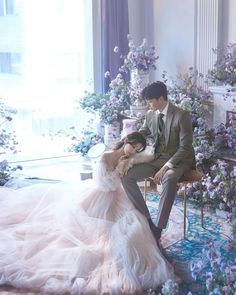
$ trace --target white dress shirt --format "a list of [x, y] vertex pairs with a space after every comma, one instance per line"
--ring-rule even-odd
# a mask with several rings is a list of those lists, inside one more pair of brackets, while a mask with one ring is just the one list
[[[158, 116], [160, 113], [161, 113], [165, 116], [163, 116], [164, 125], [166, 122], [166, 117], [168, 109], [169, 103], [169, 101], [168, 101], [166, 106], [165, 107], [162, 111], [163, 112], [160, 112], [158, 109], [156, 112]], [[171, 169], [172, 167], [173, 169], [173, 164], [169, 162], [166, 162], [164, 166], [166, 166]]]

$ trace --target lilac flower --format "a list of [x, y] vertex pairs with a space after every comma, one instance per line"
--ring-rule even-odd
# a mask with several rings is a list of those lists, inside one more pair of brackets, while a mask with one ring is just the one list
[[20, 165], [15, 166], [17, 167], [11, 167], [7, 161], [5, 160], [4, 160], [0, 162], [0, 186], [2, 186], [12, 177], [11, 174], [17, 170], [21, 170], [24, 168]]
[[104, 103], [106, 101], [110, 98], [109, 97], [100, 93], [92, 93], [85, 91], [83, 96], [77, 101], [82, 109], [86, 110], [87, 112], [91, 112], [98, 111]]
[[110, 76], [110, 72], [108, 71], [106, 71], [104, 75], [105, 78], [108, 78]]
[[8, 151], [10, 151], [14, 153], [17, 152], [17, 146], [18, 142], [16, 140], [16, 135], [14, 131], [13, 132], [7, 131], [10, 130], [4, 126], [9, 126], [7, 125], [12, 123], [11, 122], [13, 119], [12, 114], [16, 114], [16, 110], [6, 106], [1, 97], [0, 98], [0, 144], [1, 150]]
[[[232, 261], [225, 261], [222, 257], [220, 252], [216, 246], [212, 241], [208, 241], [202, 251], [203, 256], [200, 260], [206, 262], [199, 266], [201, 266], [196, 272], [195, 268], [190, 268], [190, 270], [193, 275], [194, 279], [200, 279], [205, 281], [206, 288], [210, 294], [220, 294], [224, 295], [229, 294], [235, 294], [236, 290], [236, 275], [233, 269], [236, 269], [235, 265], [230, 262]], [[211, 265], [211, 271], [206, 270], [208, 265]], [[194, 263], [197, 265], [197, 262]]]
[[127, 38], [129, 42], [128, 44], [129, 48], [129, 52], [126, 56], [122, 56], [124, 62], [120, 69], [121, 72], [126, 72], [131, 71], [136, 69], [136, 70], [144, 72], [148, 72], [151, 69], [156, 69], [156, 62], [159, 57], [157, 56], [155, 48], [153, 45], [149, 46], [148, 45], [147, 39], [143, 39], [141, 45], [137, 46], [134, 43], [134, 42], [129, 34]]
[[172, 281], [173, 280], [168, 280], [168, 282], [167, 280], [163, 286], [162, 285], [162, 290], [161, 290], [163, 295], [174, 295], [178, 293], [178, 284]]
[[72, 146], [67, 150], [71, 151], [75, 151], [73, 152], [79, 153], [83, 156], [86, 156], [90, 148], [96, 144], [99, 143], [103, 142], [103, 138], [99, 135], [92, 131], [89, 131], [83, 128], [82, 135], [78, 137], [76, 136], [73, 137], [74, 144], [73, 142]]
[[117, 46], [114, 47], [114, 52], [117, 53], [119, 52], [119, 47]]
[[99, 110], [100, 116], [102, 121], [106, 124], [110, 124], [119, 121], [120, 115], [121, 112], [125, 110], [129, 109], [130, 103], [131, 103], [130, 98], [128, 85], [125, 81], [121, 73], [119, 73], [116, 77], [116, 78], [111, 81], [109, 87], [110, 87], [108, 92], [105, 96], [109, 99], [104, 100]]
[[217, 60], [212, 70], [209, 71], [208, 76], [208, 81], [209, 81], [215, 84], [224, 84], [224, 85], [228, 84], [232, 86], [236, 83], [236, 44], [231, 43], [229, 44], [228, 44], [225, 50], [222, 48], [218, 48], [213, 50], [214, 53], [217, 54]]

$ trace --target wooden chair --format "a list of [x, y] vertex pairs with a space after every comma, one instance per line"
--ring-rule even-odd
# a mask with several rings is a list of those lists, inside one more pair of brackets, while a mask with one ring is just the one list
[[[200, 189], [200, 193], [201, 201], [200, 199], [201, 209], [201, 225], [203, 229], [204, 227], [203, 219], [204, 219], [203, 205], [204, 207], [203, 200], [202, 181], [203, 173], [197, 170], [190, 170], [187, 174], [182, 176], [179, 181], [178, 184], [184, 185], [184, 238], [186, 238], [186, 230], [187, 210], [187, 186], [190, 182], [192, 184], [198, 181]], [[150, 181], [154, 179], [151, 177], [144, 179], [144, 195], [145, 203], [147, 200], [147, 181]]]

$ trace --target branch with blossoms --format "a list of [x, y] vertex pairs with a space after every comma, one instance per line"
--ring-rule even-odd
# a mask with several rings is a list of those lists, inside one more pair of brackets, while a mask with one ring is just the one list
[[11, 167], [7, 161], [5, 160], [1, 161], [0, 162], [0, 186], [6, 185], [5, 184], [6, 182], [11, 179], [11, 174], [17, 170], [21, 170], [23, 169], [21, 165], [17, 165], [16, 167]]
[[0, 154], [2, 154], [8, 151], [15, 153], [17, 152], [17, 147], [18, 143], [16, 139], [16, 136], [15, 131], [9, 131], [10, 129], [9, 123], [12, 121], [12, 117], [16, 112], [14, 109], [7, 107], [0, 97], [0, 148], [1, 146]]
[[75, 127], [73, 126], [69, 128], [72, 133], [71, 135], [72, 145], [68, 149], [69, 152], [73, 152], [81, 154], [82, 156], [86, 156], [90, 148], [99, 143], [102, 143], [103, 141], [103, 137], [102, 137], [94, 132], [95, 131], [89, 131], [88, 128], [84, 128], [80, 134], [77, 133]]
[[[120, 68], [121, 73], [122, 72], [126, 72], [126, 73], [130, 71], [135, 70], [143, 72], [148, 72], [151, 70], [156, 70], [156, 61], [157, 61], [159, 57], [156, 52], [155, 46], [151, 45], [151, 46], [148, 45], [148, 41], [144, 38], [142, 42], [139, 46], [136, 46], [133, 40], [130, 35], [127, 36], [128, 42], [129, 51], [127, 55], [121, 57], [123, 60], [123, 64]], [[113, 52], [118, 53], [119, 52], [119, 48], [115, 47]]]
[[[8, 152], [16, 153], [17, 151], [17, 147], [18, 143], [16, 140], [16, 136], [15, 131], [9, 131], [11, 126], [8, 125], [11, 124], [12, 120], [12, 115], [16, 113], [14, 109], [7, 107], [0, 97], [0, 146], [1, 150], [0, 151], [0, 155], [5, 153]], [[0, 186], [4, 185], [11, 177], [11, 174], [15, 171], [19, 169], [21, 170], [22, 168], [21, 166], [13, 167], [12, 168], [6, 160], [2, 160], [1, 162], [0, 160]]]
[[210, 91], [203, 89], [203, 87], [199, 85], [199, 81], [205, 78], [202, 74], [190, 67], [187, 72], [182, 74], [178, 74], [175, 78], [168, 77], [167, 72], [163, 70], [162, 77], [163, 81], [168, 84], [168, 94], [171, 101], [179, 107], [189, 111], [192, 117], [193, 127], [197, 127], [199, 126], [198, 122], [199, 118], [203, 118], [206, 122], [206, 118], [210, 115], [208, 110], [206, 106], [213, 100], [213, 95]]
[[[111, 124], [115, 122], [119, 122], [122, 118], [121, 113], [126, 110], [129, 109], [130, 104], [131, 104], [129, 88], [127, 83], [125, 81], [121, 73], [119, 73], [116, 77], [116, 78], [111, 81], [109, 85], [109, 90], [107, 93], [109, 99], [105, 100], [99, 111], [100, 117], [102, 121], [106, 124]], [[108, 75], [108, 73], [105, 74]]]
[[212, 83], [218, 85], [226, 85], [235, 86], [236, 82], [236, 45], [235, 43], [231, 43], [227, 45], [226, 49], [222, 48], [219, 48], [213, 49], [214, 54], [218, 55], [217, 56], [217, 60], [214, 65], [212, 70], [210, 70], [207, 77], [208, 81], [208, 83]]

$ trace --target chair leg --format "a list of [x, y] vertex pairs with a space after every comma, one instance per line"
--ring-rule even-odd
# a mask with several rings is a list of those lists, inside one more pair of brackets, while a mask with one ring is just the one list
[[147, 198], [147, 177], [144, 181], [144, 198], [146, 204]]
[[186, 237], [186, 221], [187, 217], [186, 215], [187, 203], [187, 199], [186, 201], [187, 197], [186, 188], [186, 182], [184, 185], [184, 240]]
[[203, 197], [202, 184], [201, 179], [199, 182], [200, 187], [201, 201], [200, 199], [201, 205], [201, 225], [203, 229], [204, 227], [204, 213], [203, 208], [204, 210], [203, 206], [204, 207], [203, 201]]

